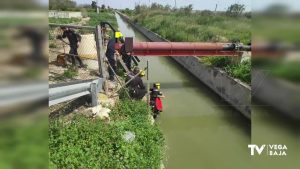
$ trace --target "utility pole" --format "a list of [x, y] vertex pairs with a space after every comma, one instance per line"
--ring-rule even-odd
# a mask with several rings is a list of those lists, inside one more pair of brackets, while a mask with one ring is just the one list
[[174, 0], [175, 2], [175, 10], [177, 7], [177, 2], [178, 1]]
[[218, 5], [216, 3], [215, 9], [215, 13], [216, 13], [217, 7]]
[[98, 15], [99, 13], [99, 9], [98, 0], [96, 1], [97, 13]]

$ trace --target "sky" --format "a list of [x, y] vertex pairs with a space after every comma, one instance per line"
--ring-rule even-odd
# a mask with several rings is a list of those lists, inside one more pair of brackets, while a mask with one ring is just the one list
[[[203, 10], [207, 9], [210, 10], [214, 10], [217, 3], [218, 5], [217, 10], [220, 11], [225, 11], [230, 5], [235, 3], [244, 4], [246, 8], [246, 11], [251, 11], [251, 0], [104, 0], [98, 0], [99, 5], [104, 4], [113, 8], [123, 9], [128, 8], [133, 9], [136, 3], [137, 4], [144, 4], [148, 5], [155, 2], [160, 4], [165, 5], [169, 4], [172, 7], [176, 6], [175, 5], [175, 1], [176, 1], [176, 4], [177, 8], [191, 4], [193, 5], [193, 9], [199, 10]], [[92, 0], [73, 0], [76, 1], [78, 5], [79, 4], [91, 4]]]

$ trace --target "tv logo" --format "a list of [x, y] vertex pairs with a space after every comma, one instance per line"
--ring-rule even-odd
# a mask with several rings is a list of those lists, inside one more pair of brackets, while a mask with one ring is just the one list
[[259, 146], [255, 144], [250, 144], [249, 143], [248, 148], [250, 148], [250, 155], [252, 156], [256, 154], [261, 155], [263, 151], [264, 152], [269, 156], [287, 156], [287, 146], [283, 144], [271, 144], [267, 145], [263, 144], [264, 145]]
[[263, 151], [266, 145], [264, 145], [260, 146], [260, 147], [254, 144], [250, 144], [249, 146], [248, 144], [248, 149], [249, 147], [251, 151], [250, 152], [250, 153], [252, 157], [255, 153], [255, 151], [260, 155]]

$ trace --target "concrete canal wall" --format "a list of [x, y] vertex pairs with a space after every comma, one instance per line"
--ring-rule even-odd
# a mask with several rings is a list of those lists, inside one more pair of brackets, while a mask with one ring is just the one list
[[281, 79], [274, 78], [267, 75], [267, 73], [260, 70], [254, 69], [252, 69], [252, 84], [253, 88], [252, 93], [252, 97], [253, 97], [259, 100], [265, 104], [269, 106], [271, 106], [282, 113], [295, 119], [300, 119], [300, 91], [299, 86]]
[[[251, 120], [251, 88], [246, 84], [242, 82], [227, 75], [227, 73], [220, 69], [208, 66], [201, 63], [197, 57], [188, 57], [183, 56], [179, 57], [170, 57], [173, 59], [191, 73], [215, 92], [239, 111], [246, 117]], [[157, 34], [145, 28], [138, 24], [134, 23], [125, 15], [119, 13], [120, 16], [131, 25], [135, 29], [145, 36], [151, 41], [159, 42], [163, 42], [168, 41]]]

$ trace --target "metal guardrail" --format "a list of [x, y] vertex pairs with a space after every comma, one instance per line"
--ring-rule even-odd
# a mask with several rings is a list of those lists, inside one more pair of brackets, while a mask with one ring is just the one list
[[102, 90], [103, 78], [101, 78], [94, 80], [82, 81], [67, 83], [65, 83], [49, 86], [49, 106], [50, 106], [81, 97], [81, 96], [90, 95], [91, 99], [91, 105], [94, 106], [98, 105], [97, 101], [97, 94]]
[[16, 84], [12, 84], [0, 85], [0, 108], [17, 105], [30, 103], [42, 100], [47, 98], [48, 83], [46, 82], [41, 81], [39, 82], [27, 82]]

